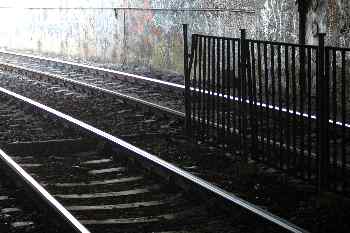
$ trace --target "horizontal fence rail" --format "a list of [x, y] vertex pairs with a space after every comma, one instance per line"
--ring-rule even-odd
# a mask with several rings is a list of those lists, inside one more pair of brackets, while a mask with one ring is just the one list
[[349, 83], [350, 67], [349, 69], [350, 49], [338, 48], [324, 46], [324, 34], [319, 34], [319, 46], [246, 39], [246, 30], [241, 30], [241, 38], [231, 38], [194, 34], [192, 36], [190, 54], [185, 50], [186, 105], [187, 132], [207, 138], [215, 138], [227, 144], [229, 149], [240, 152], [243, 158], [252, 158], [279, 169], [289, 174], [317, 184], [320, 190], [326, 189], [349, 194], [347, 183], [349, 166], [348, 161], [350, 146], [350, 125], [348, 112], [350, 111]]

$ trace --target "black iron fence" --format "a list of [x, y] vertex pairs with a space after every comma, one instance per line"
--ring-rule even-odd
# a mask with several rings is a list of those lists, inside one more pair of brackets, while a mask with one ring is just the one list
[[324, 34], [319, 34], [319, 46], [304, 45], [246, 39], [246, 31], [241, 29], [241, 38], [229, 38], [192, 34], [190, 55], [187, 48], [187, 27], [185, 27], [185, 38], [186, 124], [188, 132], [210, 138], [215, 138], [227, 144], [229, 149], [240, 152], [244, 158], [250, 157], [282, 170], [287, 173], [315, 183], [322, 189], [349, 193], [347, 183], [349, 176], [350, 126], [349, 122], [350, 102], [350, 49], [328, 47], [324, 45]]

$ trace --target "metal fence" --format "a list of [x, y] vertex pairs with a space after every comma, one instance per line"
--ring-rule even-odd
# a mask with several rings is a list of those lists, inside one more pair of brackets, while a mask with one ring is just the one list
[[350, 148], [349, 128], [350, 96], [350, 80], [348, 79], [350, 72], [350, 49], [328, 47], [324, 46], [324, 34], [319, 34], [319, 45], [315, 46], [246, 39], [246, 32], [242, 29], [240, 38], [229, 38], [192, 34], [190, 55], [187, 46], [187, 31], [185, 26], [185, 39], [186, 125], [188, 132], [209, 138], [213, 137], [227, 144], [229, 149], [240, 152], [243, 158], [252, 158], [282, 170], [289, 174], [309, 181], [318, 185], [320, 189], [324, 189], [349, 193], [347, 189], [348, 171], [348, 159]]
[[[332, 190], [348, 190], [347, 182], [348, 184], [350, 153], [350, 126], [349, 122], [350, 104], [350, 48], [345, 48], [325, 47], [325, 78], [326, 82], [325, 86], [326, 92], [324, 97], [329, 105], [330, 106], [326, 113], [328, 117], [327, 140], [324, 146], [327, 151], [324, 160], [323, 168], [326, 179], [328, 176], [331, 182], [326, 182]], [[332, 180], [341, 181], [336, 183]]]

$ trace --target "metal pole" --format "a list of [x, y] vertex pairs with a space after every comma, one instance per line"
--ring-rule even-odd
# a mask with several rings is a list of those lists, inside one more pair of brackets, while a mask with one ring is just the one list
[[319, 99], [318, 113], [318, 125], [319, 161], [318, 167], [319, 171], [319, 192], [322, 192], [327, 186], [328, 167], [329, 155], [329, 131], [328, 127], [329, 107], [329, 78], [325, 74], [325, 33], [319, 33], [318, 36], [319, 38], [318, 55], [318, 90], [317, 94]]
[[[242, 129], [239, 129], [242, 131], [241, 138], [241, 144], [243, 147], [243, 153], [245, 156], [247, 152], [246, 143], [246, 129], [247, 125], [246, 106], [246, 67], [246, 37], [246, 29], [240, 29], [241, 34], [240, 43], [240, 49], [241, 53], [240, 62], [240, 77], [239, 77], [241, 80], [240, 84], [241, 94], [240, 98], [241, 98], [240, 105], [241, 103], [240, 109], [242, 124]], [[243, 158], [247, 158], [246, 156]]]
[[188, 26], [187, 24], [183, 24], [183, 28], [184, 56], [184, 67], [185, 87], [185, 126], [186, 132], [189, 136], [191, 127], [190, 126], [191, 115], [190, 108], [190, 76], [188, 58]]

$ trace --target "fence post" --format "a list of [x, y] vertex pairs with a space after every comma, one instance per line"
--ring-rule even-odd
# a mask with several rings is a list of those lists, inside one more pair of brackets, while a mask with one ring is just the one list
[[[240, 74], [240, 87], [241, 97], [240, 95], [241, 101], [240, 99], [241, 104], [240, 108], [240, 112], [242, 123], [242, 129], [239, 129], [242, 131], [241, 138], [241, 145], [243, 148], [243, 153], [244, 155], [247, 151], [246, 144], [246, 129], [247, 125], [246, 110], [246, 71], [247, 67], [246, 60], [247, 62], [246, 45], [246, 29], [240, 29], [240, 35], [241, 33], [240, 42], [240, 51], [241, 55], [240, 60], [240, 70], [239, 68]], [[247, 156], [243, 157], [247, 159]]]
[[188, 58], [189, 57], [188, 50], [188, 26], [187, 24], [183, 24], [183, 33], [184, 53], [184, 67], [185, 87], [185, 128], [187, 135], [188, 133], [189, 136], [191, 127], [190, 126], [191, 115], [190, 108], [190, 76]]
[[318, 148], [319, 153], [318, 162], [318, 174], [318, 188], [320, 193], [327, 188], [328, 171], [329, 159], [329, 120], [329, 77], [325, 73], [325, 33], [318, 33], [319, 40], [318, 51], [318, 89], [317, 93], [318, 103], [317, 119], [318, 119]]

